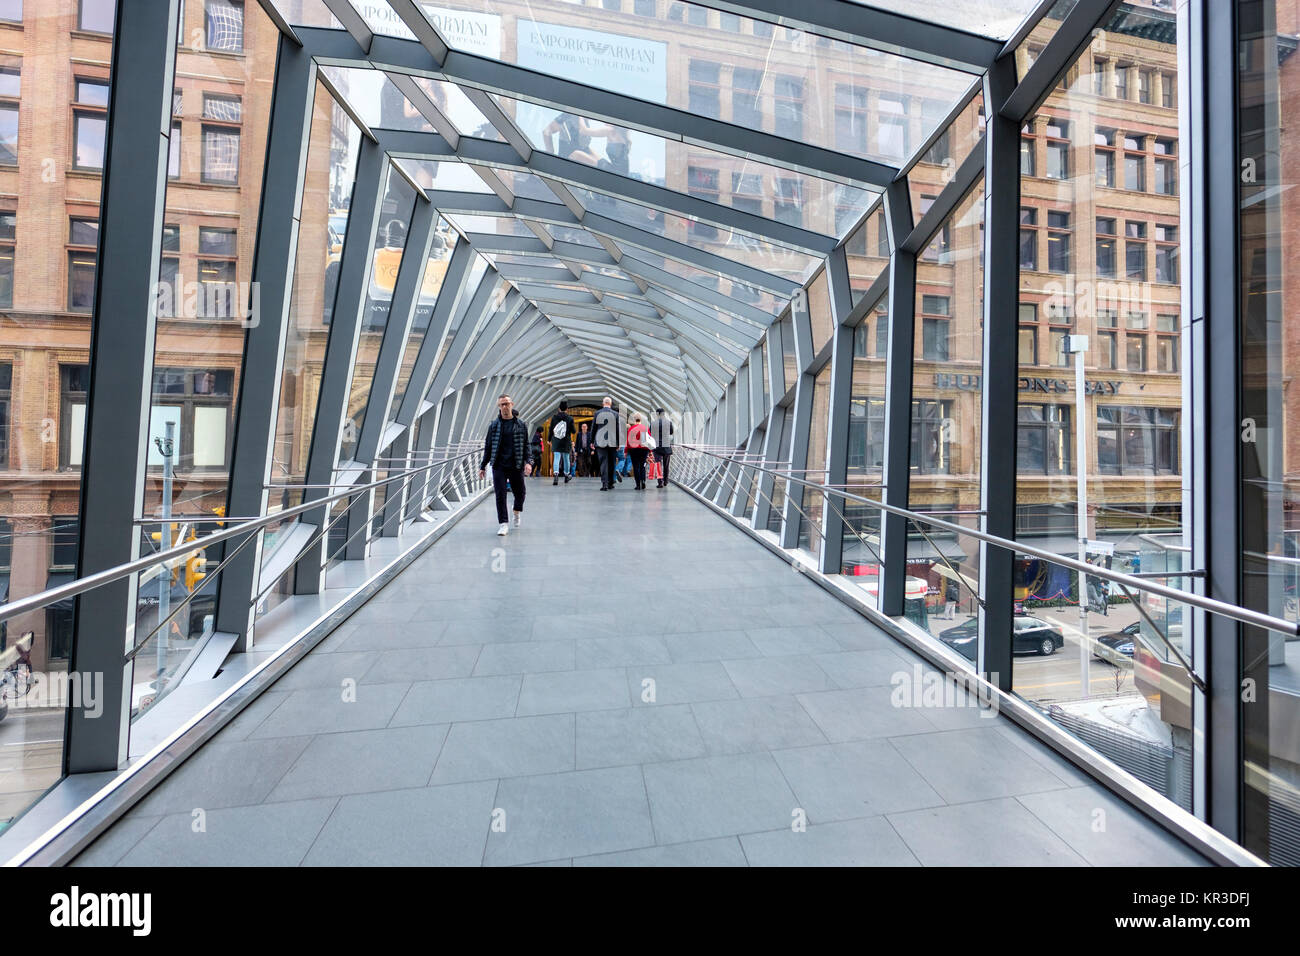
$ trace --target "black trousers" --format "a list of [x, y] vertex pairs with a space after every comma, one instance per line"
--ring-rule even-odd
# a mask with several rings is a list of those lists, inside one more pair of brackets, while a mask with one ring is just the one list
[[656, 451], [662, 470], [662, 481], [665, 486], [668, 482], [669, 464], [672, 453], [671, 448], [665, 449], [661, 448]]
[[643, 485], [646, 480], [646, 461], [650, 450], [646, 448], [629, 448], [628, 451], [632, 459], [633, 474], [635, 482], [639, 485]]
[[492, 469], [498, 521], [503, 524], [507, 523], [509, 518], [506, 505], [506, 483], [508, 479], [513, 495], [513, 511], [522, 512], [526, 491], [525, 478], [521, 467], [514, 467], [502, 468], [494, 463]]
[[617, 448], [607, 448], [601, 447], [596, 449], [597, 456], [600, 464], [600, 474], [602, 487], [613, 487], [616, 481], [615, 474], [618, 452]]

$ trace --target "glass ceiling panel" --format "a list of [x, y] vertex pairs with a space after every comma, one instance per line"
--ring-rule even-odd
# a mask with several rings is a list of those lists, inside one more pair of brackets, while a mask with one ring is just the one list
[[427, 77], [415, 77], [414, 81], [435, 103], [461, 135], [503, 141], [501, 135], [458, 85], [442, 80], [438, 80]]
[[554, 238], [560, 241], [575, 243], [590, 247], [603, 248], [599, 242], [587, 230], [556, 224], [550, 224], [546, 227]]
[[382, 128], [409, 131], [433, 131], [432, 127], [414, 105], [409, 102], [382, 70], [333, 66], [322, 66], [321, 71], [357, 116], [370, 128]]
[[[916, 90], [954, 102], [970, 83], [970, 74], [684, 2], [627, 3], [627, 11], [554, 0], [457, 0], [441, 5], [427, 5], [426, 14], [455, 48], [541, 72], [803, 142], [897, 164], [902, 158], [882, 152], [875, 141], [850, 146], [840, 141], [838, 117], [820, 107], [841, 85], [909, 99]], [[1032, 0], [977, 0], [992, 13], [1023, 4], [1032, 6]]]
[[538, 239], [536, 235], [526, 226], [516, 218], [508, 216], [445, 215], [445, 218], [456, 228], [464, 233], [477, 233], [516, 236]]
[[423, 188], [444, 191], [453, 191], [486, 194], [493, 192], [474, 171], [463, 163], [404, 158], [393, 160], [412, 180], [419, 183]]
[[319, 27], [341, 29], [341, 25], [321, 0], [273, 0], [273, 5], [287, 22], [293, 26]]
[[694, 283], [705, 288], [730, 295], [739, 301], [775, 316], [783, 310], [788, 300], [736, 280], [723, 279], [717, 275], [684, 263], [666, 258], [636, 247], [623, 246], [624, 253], [633, 259], [641, 261]]
[[[498, 102], [536, 149], [747, 212], [771, 218], [840, 239], [875, 199], [875, 192], [784, 169], [750, 158], [740, 157], [587, 118], [579, 114], [558, 112], [497, 94]], [[944, 114], [956, 104], [948, 102]]]
[[853, 0], [867, 6], [874, 6], [957, 29], [999, 39], [1008, 39], [1038, 4], [1040, 0], [943, 0], [889, 0], [888, 4], [880, 0]]
[[498, 168], [493, 171], [515, 196], [549, 202], [558, 202], [557, 196], [536, 174]]

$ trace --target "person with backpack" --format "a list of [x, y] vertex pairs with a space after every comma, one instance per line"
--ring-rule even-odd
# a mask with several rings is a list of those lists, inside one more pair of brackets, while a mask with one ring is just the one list
[[572, 438], [574, 431], [574, 421], [567, 411], [567, 401], [560, 401], [559, 411], [551, 420], [551, 431], [550, 442], [553, 459], [553, 486], [558, 485], [561, 475], [566, 485], [571, 480], [570, 469], [570, 457], [572, 449]]
[[509, 533], [510, 527], [506, 505], [507, 481], [513, 497], [514, 525], [520, 528], [524, 501], [526, 496], [525, 478], [534, 468], [528, 449], [528, 431], [526, 423], [514, 413], [512, 399], [508, 394], [502, 394], [498, 400], [499, 415], [488, 426], [478, 477], [483, 480], [487, 466], [491, 463], [499, 526], [497, 534], [503, 536]]
[[649, 431], [655, 442], [655, 454], [661, 466], [662, 475], [657, 482], [657, 488], [663, 488], [667, 486], [668, 481], [669, 461], [672, 453], [673, 437], [673, 425], [667, 417], [663, 408], [658, 408], [656, 412], [657, 418], [651, 424]]
[[602, 399], [602, 406], [593, 419], [594, 443], [601, 467], [601, 490], [611, 490], [617, 481], [621, 482], [621, 477], [617, 473], [617, 458], [621, 440], [622, 423], [619, 414], [612, 407], [612, 398], [607, 396]]
[[642, 421], [641, 414], [637, 413], [632, 416], [632, 424], [627, 433], [627, 453], [632, 463], [633, 474], [636, 490], [646, 490], [646, 459], [653, 445], [653, 441], [650, 437], [648, 428]]

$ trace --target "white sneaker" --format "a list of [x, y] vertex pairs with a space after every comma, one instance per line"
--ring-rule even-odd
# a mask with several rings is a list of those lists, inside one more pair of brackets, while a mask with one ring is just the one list
[[517, 511], [514, 515], [514, 526], [518, 529], [521, 525], [522, 514]]
[[509, 523], [503, 523], [499, 526], [497, 534], [500, 536], [506, 536], [509, 532]]

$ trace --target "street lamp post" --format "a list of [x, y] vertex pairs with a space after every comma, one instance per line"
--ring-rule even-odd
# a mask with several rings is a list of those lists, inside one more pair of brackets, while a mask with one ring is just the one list
[[[1075, 374], [1075, 407], [1078, 558], [1081, 563], [1087, 561], [1088, 543], [1087, 494], [1086, 474], [1087, 458], [1084, 363], [1088, 345], [1088, 336], [1072, 334], [1064, 337], [1064, 354], [1074, 356]], [[1078, 574], [1079, 617], [1079, 631], [1080, 682], [1082, 697], [1090, 697], [1089, 673], [1087, 580], [1083, 573]]]

